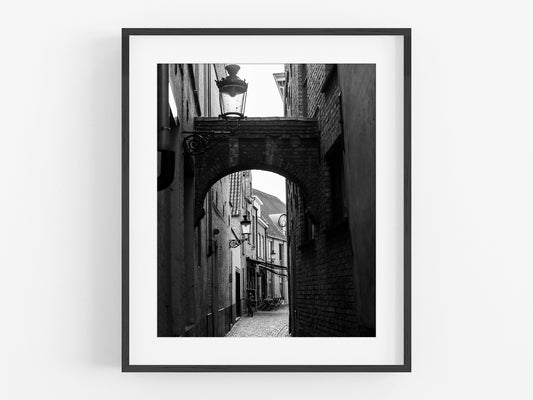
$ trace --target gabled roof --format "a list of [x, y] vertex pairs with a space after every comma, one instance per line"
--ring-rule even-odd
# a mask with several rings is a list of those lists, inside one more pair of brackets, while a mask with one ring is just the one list
[[242, 172], [237, 172], [230, 175], [230, 193], [231, 215], [234, 216], [239, 216], [241, 212], [243, 206], [242, 201]]
[[286, 236], [281, 228], [278, 224], [278, 220], [270, 217], [279, 214], [286, 213], [286, 208], [285, 204], [277, 197], [267, 193], [260, 191], [256, 189], [253, 189], [253, 195], [258, 197], [262, 201], [261, 212], [262, 217], [266, 220], [269, 225], [267, 233], [267, 236], [271, 236], [282, 240], [286, 240]]

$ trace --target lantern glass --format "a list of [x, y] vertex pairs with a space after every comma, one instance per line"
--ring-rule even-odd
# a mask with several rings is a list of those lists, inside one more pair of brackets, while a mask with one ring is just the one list
[[241, 231], [243, 235], [249, 235], [250, 233], [251, 222], [249, 221], [247, 215], [243, 216], [243, 220], [240, 222], [241, 226]]
[[239, 71], [240, 67], [234, 64], [231, 64], [225, 67], [229, 75], [216, 82], [219, 89], [221, 114], [225, 118], [243, 118], [244, 114], [248, 84], [237, 76], [237, 72]]
[[230, 118], [242, 118], [244, 115], [244, 107], [246, 96], [246, 92], [232, 95], [228, 93], [224, 92], [220, 92], [220, 99], [221, 113], [223, 117]]

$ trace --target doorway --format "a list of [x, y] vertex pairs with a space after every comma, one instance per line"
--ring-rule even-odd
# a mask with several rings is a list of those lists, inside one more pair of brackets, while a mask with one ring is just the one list
[[236, 272], [235, 284], [235, 288], [236, 310], [236, 316], [239, 317], [241, 316], [241, 283], [240, 272]]

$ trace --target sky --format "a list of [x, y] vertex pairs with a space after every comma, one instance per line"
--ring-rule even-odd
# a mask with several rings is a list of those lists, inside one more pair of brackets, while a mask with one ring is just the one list
[[283, 64], [239, 64], [241, 68], [237, 75], [248, 83], [248, 88], [246, 104], [245, 115], [249, 117], [271, 117], [276, 116], [283, 117], [283, 102], [276, 85], [273, 75], [272, 73], [283, 72], [284, 68]]
[[285, 189], [286, 181], [284, 177], [280, 175], [266, 171], [258, 170], [252, 170], [252, 187], [261, 191], [275, 196], [279, 199], [284, 203], [286, 203], [286, 193]]
[[[264, 117], [283, 116], [283, 102], [276, 85], [276, 84], [272, 73], [283, 72], [284, 68], [283, 64], [238, 64], [242, 67], [237, 75], [248, 82], [248, 88], [245, 115], [249, 117]], [[265, 171], [257, 170], [252, 170], [252, 183], [253, 187], [259, 190], [273, 195], [279, 198], [282, 202], [286, 203], [285, 186], [285, 178], [277, 174]]]

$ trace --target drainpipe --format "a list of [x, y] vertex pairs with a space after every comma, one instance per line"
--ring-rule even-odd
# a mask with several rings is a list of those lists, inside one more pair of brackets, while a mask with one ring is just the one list
[[[266, 226], [265, 228], [265, 234], [264, 253], [265, 263], [269, 268], [269, 257], [267, 257], [267, 245], [268, 237], [267, 232], [268, 228]], [[268, 270], [265, 276], [266, 276], [266, 285], [267, 291], [266, 289], [267, 294], [270, 294], [269, 285], [268, 274]]]
[[256, 244], [255, 248], [256, 256], [255, 254], [257, 260], [258, 258], [258, 251], [259, 247], [258, 238], [258, 217], [257, 211], [256, 210], [255, 219], [255, 236], [254, 241]]
[[[259, 247], [258, 238], [259, 236], [257, 228], [257, 211], [255, 214], [255, 236], [254, 240], [256, 245], [255, 246], [255, 255], [256, 261], [259, 257], [258, 256], [258, 251]], [[257, 272], [257, 268], [254, 264], [254, 272], [255, 289], [256, 291], [255, 296], [256, 306], [259, 295], [258, 297], [259, 292], [258, 281]], [[253, 207], [253, 202], [252, 205]]]

